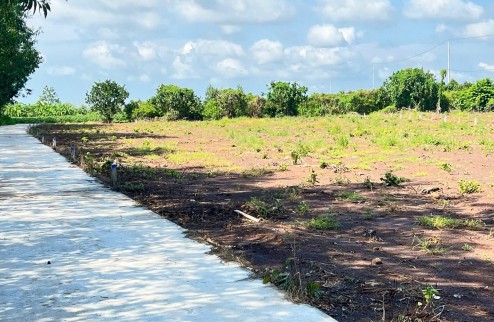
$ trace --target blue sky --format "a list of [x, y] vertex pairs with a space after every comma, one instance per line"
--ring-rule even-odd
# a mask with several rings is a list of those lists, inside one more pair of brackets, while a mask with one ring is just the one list
[[42, 28], [42, 32], [38, 38], [38, 47], [45, 60], [26, 86], [34, 92], [25, 102], [36, 101], [45, 85], [54, 87], [61, 100], [79, 105], [84, 103], [85, 94], [95, 81], [114, 80], [127, 87], [131, 99], [146, 99], [152, 96], [160, 84], [171, 84], [191, 88], [202, 98], [208, 85], [225, 88], [240, 85], [247, 91], [260, 94], [266, 91], [268, 83], [273, 80], [297, 82], [308, 87], [310, 92], [333, 92], [364, 88], [378, 87], [394, 71], [409, 67], [421, 67], [437, 74], [447, 66], [447, 40], [451, 38], [451, 77], [460, 82], [489, 77], [494, 79], [494, 36], [474, 38], [494, 34], [494, 0], [405, 0], [401, 1], [381, 0], [196, 0], [51, 0], [52, 11], [46, 20], [37, 14], [30, 20], [29, 25]]

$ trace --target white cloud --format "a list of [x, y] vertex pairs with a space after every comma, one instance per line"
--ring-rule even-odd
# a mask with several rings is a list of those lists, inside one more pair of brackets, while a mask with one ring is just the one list
[[340, 21], [384, 21], [390, 19], [391, 16], [394, 10], [389, 0], [321, 0], [317, 10], [320, 11], [329, 18]]
[[191, 63], [184, 58], [180, 56], [176, 56], [172, 64], [172, 66], [174, 73], [172, 74], [172, 78], [179, 79], [197, 78], [198, 77], [197, 73], [194, 72], [194, 69]]
[[283, 53], [283, 47], [282, 43], [275, 41], [271, 41], [267, 39], [263, 39], [258, 41], [251, 46], [250, 51], [258, 64], [264, 64], [272, 62], [278, 61], [282, 59]]
[[68, 66], [52, 66], [47, 68], [47, 72], [49, 75], [58, 76], [65, 76], [74, 74], [77, 71], [76, 68]]
[[485, 63], [481, 62], [480, 64], [479, 62], [479, 67], [480, 67], [485, 70], [490, 72], [494, 72], [494, 65], [492, 65]]
[[461, 0], [409, 0], [406, 4], [404, 10], [404, 16], [414, 19], [452, 19], [470, 20], [479, 18], [483, 13], [483, 7], [469, 1]]
[[83, 56], [99, 66], [104, 69], [110, 69], [122, 67], [126, 65], [123, 60], [115, 57], [113, 53], [120, 53], [120, 54], [124, 52], [124, 48], [117, 44], [113, 44], [102, 41], [94, 44], [90, 47], [85, 49], [83, 52]]
[[307, 37], [308, 43], [314, 46], [329, 47], [336, 46], [344, 41], [351, 43], [355, 38], [355, 30], [353, 27], [343, 28], [339, 28], [339, 29], [332, 25], [328, 24], [322, 25], [315, 25], [311, 27], [308, 33]]
[[194, 22], [210, 22], [230, 24], [253, 23], [262, 23], [285, 20], [291, 17], [295, 12], [294, 6], [289, 1], [283, 0], [272, 0], [268, 1], [262, 0], [216, 0], [205, 2], [206, 1], [184, 0], [175, 2], [175, 10], [182, 16], [188, 20]]
[[489, 19], [489, 20], [481, 22], [469, 24], [465, 27], [462, 33], [463, 36], [468, 37], [478, 37], [486, 35], [494, 34], [494, 21], [493, 19]]
[[142, 59], [147, 61], [155, 59], [157, 55], [156, 52], [156, 45], [150, 42], [145, 42], [141, 43], [136, 41], [132, 44], [136, 47], [139, 55]]
[[241, 46], [237, 44], [228, 41], [222, 40], [201, 40], [195, 41], [190, 41], [185, 44], [182, 49], [182, 53], [187, 55], [188, 54], [195, 53], [201, 55], [226, 56], [239, 56], [243, 55], [243, 50]]
[[293, 65], [301, 64], [309, 66], [314, 66], [333, 65], [341, 63], [343, 60], [343, 58], [349, 56], [349, 52], [345, 49], [341, 48], [317, 48], [310, 46], [297, 46], [288, 48], [284, 51], [285, 55], [289, 62]]
[[223, 32], [224, 33], [228, 35], [234, 34], [239, 32], [243, 29], [237, 26], [231, 25], [222, 25], [221, 28]]
[[244, 76], [248, 74], [247, 70], [243, 67], [242, 63], [238, 60], [230, 58], [227, 58], [217, 63], [216, 68], [219, 73], [228, 78], [234, 78], [240, 76]]
[[103, 27], [98, 30], [98, 35], [102, 38], [108, 40], [112, 40], [119, 39], [120, 37], [120, 35], [114, 30], [110, 28], [104, 27]]
[[152, 79], [146, 74], [142, 74], [139, 76], [139, 80], [142, 82], [148, 82]]

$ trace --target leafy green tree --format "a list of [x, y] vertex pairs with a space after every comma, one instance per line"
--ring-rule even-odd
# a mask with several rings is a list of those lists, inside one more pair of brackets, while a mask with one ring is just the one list
[[86, 95], [86, 103], [90, 105], [92, 110], [100, 113], [103, 117], [105, 122], [111, 123], [116, 113], [121, 112], [123, 107], [125, 106], [125, 100], [128, 98], [129, 94], [125, 87], [111, 80], [107, 80], [103, 82], [96, 82], [91, 89]]
[[14, 100], [19, 94], [24, 87], [30, 76], [38, 67], [42, 60], [40, 53], [35, 49], [36, 37], [37, 33], [26, 25], [25, 20], [25, 14], [19, 6], [13, 6], [4, 9], [0, 17], [0, 113], [4, 105]]
[[60, 103], [62, 103], [61, 102], [54, 88], [53, 87], [45, 86], [38, 100], [38, 103], [42, 105], [56, 105]]
[[194, 93], [193, 89], [183, 88], [173, 85], [161, 85], [157, 90], [156, 95], [150, 99], [151, 104], [154, 106], [159, 116], [165, 116], [169, 119], [181, 119], [196, 120], [201, 119], [202, 105], [200, 100]]
[[307, 94], [308, 88], [304, 86], [301, 86], [295, 82], [294, 83], [278, 81], [279, 82], [272, 81], [268, 87], [266, 107], [265, 106], [266, 114], [272, 117], [277, 116], [293, 116], [298, 115], [299, 107], [307, 102], [308, 98]]
[[205, 106], [203, 113], [203, 116], [207, 119], [219, 119], [223, 117], [231, 118], [243, 116], [247, 116], [247, 96], [240, 85], [235, 89], [230, 88], [224, 89], [217, 89], [209, 85], [206, 91]]
[[385, 81], [380, 90], [383, 96], [383, 102], [384, 102], [394, 105], [398, 108], [415, 108], [419, 110], [434, 110], [437, 101], [438, 93], [438, 85], [433, 74], [418, 68], [407, 68], [394, 73]]

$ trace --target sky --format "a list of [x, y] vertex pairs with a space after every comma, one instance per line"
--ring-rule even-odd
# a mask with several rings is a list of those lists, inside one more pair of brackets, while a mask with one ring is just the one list
[[208, 85], [220, 88], [234, 88], [241, 85], [245, 91], [257, 94], [265, 93], [271, 81], [296, 82], [309, 88], [309, 92], [333, 93], [348, 90], [377, 88], [394, 72], [404, 68], [419, 67], [439, 75], [441, 69], [448, 69], [448, 39], [450, 47], [450, 78], [461, 82], [494, 77], [494, 1], [482, 0], [232, 0], [51, 0], [52, 10], [46, 19], [37, 14], [28, 20], [30, 26], [41, 29], [37, 46], [43, 57], [43, 62], [27, 84], [34, 94], [20, 101], [35, 102], [45, 86], [53, 87], [62, 101], [79, 105], [84, 104], [85, 94], [95, 82], [111, 79], [126, 87], [130, 94], [130, 99], [147, 99], [154, 95], [160, 84], [171, 84], [192, 89], [202, 98]]

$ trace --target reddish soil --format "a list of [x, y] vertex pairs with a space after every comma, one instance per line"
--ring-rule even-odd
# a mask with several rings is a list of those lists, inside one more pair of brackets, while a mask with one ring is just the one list
[[[458, 193], [458, 181], [466, 176], [482, 181], [492, 175], [493, 156], [487, 156], [478, 151], [431, 152], [411, 151], [410, 155], [426, 160], [432, 156], [451, 161], [455, 168], [450, 174], [434, 165], [411, 163], [396, 173], [412, 180], [395, 187], [386, 187], [379, 183], [381, 178], [392, 162], [375, 163], [372, 170], [351, 170], [336, 167], [320, 169], [316, 160], [304, 159], [302, 165], [290, 166], [287, 171], [277, 171], [257, 176], [236, 173], [212, 175], [202, 168], [191, 165], [178, 168], [173, 172], [156, 162], [139, 171], [123, 165], [119, 168], [119, 181], [133, 184], [121, 185], [119, 190], [164, 217], [187, 229], [193, 238], [212, 244], [214, 251], [226, 260], [236, 260], [252, 270], [256, 276], [269, 275], [275, 269], [290, 272], [295, 282], [300, 277], [303, 283], [318, 282], [320, 295], [300, 296], [292, 289], [288, 294], [293, 300], [307, 301], [340, 321], [399, 321], [414, 321], [419, 318], [425, 321], [494, 321], [494, 203], [492, 187], [485, 187], [482, 193], [463, 195]], [[485, 225], [477, 229], [435, 229], [416, 225], [419, 217], [432, 214], [464, 219], [481, 219]], [[44, 134], [47, 139], [57, 135], [57, 152], [69, 156], [68, 147], [81, 139], [82, 135], [68, 133], [75, 125], [46, 125], [39, 129], [38, 136]], [[241, 209], [255, 216], [261, 215], [245, 203], [253, 197], [278, 205], [273, 218], [256, 223], [247, 220], [233, 211]], [[327, 214], [329, 208], [341, 225], [337, 230], [320, 231], [308, 228], [301, 223], [319, 215]], [[102, 159], [119, 149], [117, 145], [109, 142], [104, 147], [87, 145], [84, 149]], [[424, 309], [416, 304], [424, 301], [422, 290], [429, 284], [439, 291], [439, 297]], [[425, 239], [444, 250], [438, 254], [428, 254], [414, 244]], [[250, 159], [244, 155], [242, 160], [235, 160], [249, 169], [259, 165], [260, 159]], [[300, 186], [314, 168], [317, 172], [318, 184]], [[228, 152], [229, 143], [217, 138], [211, 148]], [[344, 192], [358, 193], [362, 200], [351, 201], [341, 197]], [[109, 184], [108, 171], [93, 173], [102, 181]], [[307, 214], [296, 210], [303, 200], [311, 208]], [[367, 176], [373, 183], [372, 189], [362, 183]], [[224, 153], [224, 158], [235, 158], [232, 153]], [[427, 172], [426, 176], [416, 177], [417, 172]], [[428, 188], [439, 188], [433, 192], [422, 191]], [[263, 160], [266, 165], [275, 161]]]

